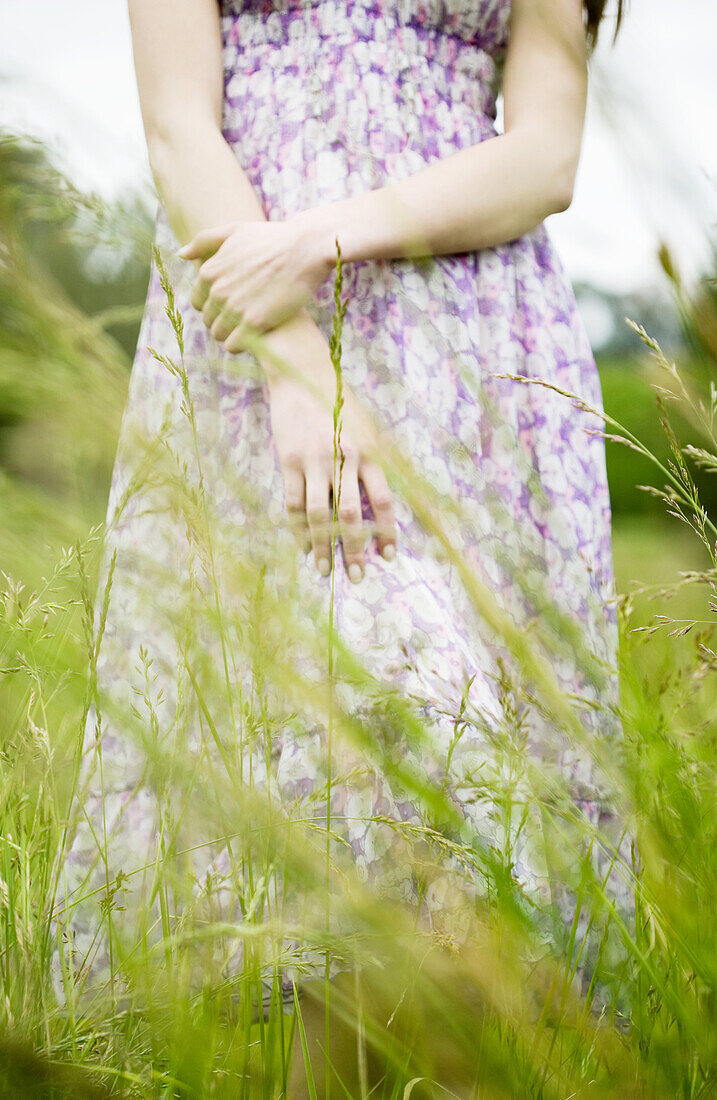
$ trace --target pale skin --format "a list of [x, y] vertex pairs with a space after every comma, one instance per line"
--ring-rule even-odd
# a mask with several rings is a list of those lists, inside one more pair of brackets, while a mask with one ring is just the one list
[[[198, 268], [192, 299], [212, 335], [230, 352], [243, 351], [252, 332], [262, 334], [269, 352], [286, 362], [300, 377], [290, 378], [269, 355], [257, 355], [267, 380], [272, 432], [282, 468], [288, 517], [300, 542], [323, 574], [331, 570], [329, 494], [335, 471], [332, 415], [336, 378], [326, 339], [306, 308], [335, 266], [337, 240], [345, 263], [459, 253], [495, 246], [519, 237], [571, 203], [580, 152], [587, 90], [587, 60], [581, 0], [513, 0], [508, 51], [503, 76], [504, 133], [434, 162], [413, 175], [376, 190], [310, 209], [284, 220], [268, 221], [256, 194], [222, 134], [223, 80], [219, 12], [216, 0], [129, 0], [135, 65], [151, 170], [176, 238], [185, 246], [179, 253]], [[360, 483], [364, 486], [372, 510], [378, 550], [389, 561], [396, 552], [396, 525], [392, 495], [376, 450], [380, 443], [356, 396], [345, 385], [341, 442], [346, 457], [341, 479], [338, 519], [345, 564], [352, 580], [359, 582], [365, 569], [365, 539], [360, 506]], [[323, 1010], [306, 1019], [312, 1051], [323, 1041]], [[292, 1070], [292, 1100], [308, 1096], [299, 1061]], [[313, 397], [300, 378], [310, 379], [329, 399], [328, 405]]]

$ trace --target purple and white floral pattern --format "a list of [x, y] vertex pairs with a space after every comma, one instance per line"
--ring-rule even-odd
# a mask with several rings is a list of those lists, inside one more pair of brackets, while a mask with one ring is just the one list
[[[589, 704], [581, 712], [588, 735], [598, 739], [615, 735], [617, 633], [611, 555], [610, 510], [600, 418], [552, 389], [499, 376], [518, 375], [579, 395], [588, 406], [602, 407], [596, 366], [568, 279], [543, 224], [518, 239], [480, 251], [415, 261], [365, 261], [344, 267], [343, 377], [446, 504], [464, 509], [454, 535], [472, 569], [514, 623], [527, 631], [548, 621], [537, 589], [575, 624], [582, 645], [555, 644], [550, 664], [562, 689]], [[397, 0], [223, 1], [224, 84], [223, 132], [271, 219], [372, 189], [495, 135], [495, 101], [508, 30], [509, 0], [409, 0], [408, 11]], [[466, 683], [472, 721], [450, 757], [450, 790], [471, 824], [501, 850], [505, 823], [476, 785], [505, 775], [484, 731], [504, 718], [497, 672], [502, 645], [472, 604], [455, 566], [397, 493], [398, 553], [388, 564], [368, 545], [365, 578], [354, 587], [337, 551], [334, 602], [335, 627], [378, 680], [399, 686], [419, 701], [432, 723], [435, 751], [417, 759], [427, 775], [440, 780]], [[99, 687], [119, 713], [159, 714], [157, 729], [173, 724], [183, 704], [177, 689], [177, 640], [154, 579], [159, 564], [180, 578], [188, 572], [188, 536], [143, 490], [135, 434], [169, 435], [174, 453], [193, 463], [194, 446], [177, 380], [149, 351], [178, 356], [158, 272], [153, 266], [111, 491], [104, 580], [112, 551], [117, 557], [98, 665]], [[283, 485], [271, 431], [266, 386], [251, 353], [228, 356], [189, 304], [195, 269], [173, 255], [179, 246], [159, 205], [156, 237], [184, 319], [186, 354], [205, 489], [235, 544], [284, 531]], [[103, 722], [104, 823], [96, 768], [87, 767], [88, 796], [66, 867], [67, 899], [84, 879], [106, 828], [111, 860], [87, 880], [98, 889], [128, 867], [153, 866], [157, 850], [157, 800], [141, 782], [142, 756], [111, 717]], [[393, 834], [372, 816], [421, 823], [421, 811], [383, 776], [334, 783], [332, 809], [345, 817], [345, 835], [360, 878], [372, 882], [389, 865]], [[260, 745], [253, 753], [254, 780], [267, 769], [287, 807], [315, 798], [325, 780], [325, 731], [321, 724], [287, 723], [266, 754]], [[576, 801], [595, 825], [611, 816], [588, 755], [562, 745], [559, 761]], [[90, 951], [98, 975], [110, 965], [93, 910], [77, 907], [65, 922], [81, 959]], [[296, 550], [299, 603], [327, 614], [331, 584]], [[328, 339], [333, 319], [333, 279], [328, 279], [309, 308]], [[554, 735], [536, 707], [526, 718], [530, 747], [539, 759]], [[539, 883], [527, 841], [516, 841], [512, 865], [526, 887]], [[228, 866], [225, 850], [195, 869], [199, 889]], [[436, 878], [424, 903], [435, 916], [445, 892]], [[86, 761], [96, 759], [94, 708], [88, 724]], [[396, 888], [410, 901], [414, 887], [408, 871]], [[207, 639], [206, 653], [222, 659], [216, 639]], [[604, 672], [600, 680], [585, 670], [593, 658]], [[232, 911], [240, 908], [230, 889], [224, 899]]]

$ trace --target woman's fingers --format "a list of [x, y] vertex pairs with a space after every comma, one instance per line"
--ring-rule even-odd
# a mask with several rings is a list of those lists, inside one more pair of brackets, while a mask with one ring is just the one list
[[213, 227], [200, 231], [186, 244], [179, 249], [176, 254], [183, 259], [204, 259], [214, 254], [234, 229], [236, 223], [230, 223], [223, 226]]
[[[361, 416], [358, 403], [349, 387], [344, 390], [346, 420], [342, 422], [342, 443], [343, 465], [337, 469], [332, 419], [322, 403], [307, 393], [305, 384], [279, 376], [268, 384], [271, 427], [281, 465], [288, 517], [299, 541], [313, 557], [315, 568], [326, 577], [332, 572], [334, 537], [340, 538], [347, 580], [359, 582], [366, 569], [367, 527], [362, 515], [362, 483], [373, 515], [379, 550], [387, 561], [395, 555], [397, 533], [392, 493], [381, 464], [370, 458], [376, 445]], [[334, 393], [335, 381], [333, 365], [328, 363], [320, 376], [330, 396]], [[334, 531], [333, 495], [338, 529]]]
[[247, 339], [257, 334], [261, 335], [261, 330], [251, 323], [248, 319], [245, 318], [237, 324], [235, 319], [235, 326], [224, 340], [224, 345], [225, 349], [232, 353], [238, 353], [246, 350], [248, 346]]
[[304, 474], [299, 468], [291, 466], [283, 470], [286, 509], [290, 528], [304, 553], [308, 554], [312, 547], [311, 538], [306, 515], [306, 499]]
[[364, 573], [364, 536], [361, 503], [356, 464], [347, 460], [342, 471], [337, 510], [345, 563], [349, 579], [355, 583], [359, 582]]
[[225, 349], [231, 353], [236, 354], [246, 350], [246, 344], [244, 338], [244, 334], [248, 331], [245, 324], [241, 324], [232, 330], [232, 331], [223, 341]]
[[[396, 550], [396, 524], [391, 490], [381, 467], [367, 460], [359, 467], [348, 459], [342, 471], [337, 510], [338, 521], [347, 575], [353, 583], [358, 583], [364, 575], [366, 538], [362, 513], [359, 480], [363, 482], [373, 513], [379, 551], [386, 560], [393, 560]], [[319, 464], [303, 473], [297, 464], [284, 468], [285, 499], [289, 524], [304, 553], [313, 552], [316, 567], [325, 577], [331, 571], [331, 530], [333, 517], [329, 499], [330, 477]]]
[[216, 320], [220, 317], [222, 310], [221, 304], [209, 295], [204, 305], [202, 312], [202, 316], [205, 326], [211, 330]]
[[322, 575], [329, 575], [331, 568], [331, 514], [329, 508], [329, 479], [319, 466], [306, 471], [306, 514], [314, 555], [315, 564]]
[[198, 275], [193, 287], [190, 300], [192, 307], [198, 311], [202, 311], [209, 297], [212, 285], [208, 280]]
[[[330, 570], [332, 510], [329, 499], [330, 478], [318, 469], [305, 475], [297, 465], [287, 465], [283, 471], [286, 507], [289, 526], [305, 554], [313, 549], [316, 566], [326, 576]], [[357, 583], [363, 577], [365, 544], [360, 494], [356, 466], [352, 468], [346, 463], [343, 470], [337, 511], [345, 564], [350, 581]]]
[[359, 467], [359, 478], [363, 483], [373, 513], [377, 542], [379, 551], [387, 561], [395, 557], [396, 525], [392, 494], [383, 470], [377, 463], [367, 460]]
[[225, 340], [237, 327], [241, 325], [241, 315], [236, 312], [226, 309], [224, 309], [213, 318], [209, 325], [212, 337], [221, 342]]

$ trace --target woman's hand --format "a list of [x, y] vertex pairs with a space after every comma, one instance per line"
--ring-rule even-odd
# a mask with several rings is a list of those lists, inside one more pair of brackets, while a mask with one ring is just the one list
[[284, 221], [243, 220], [201, 231], [177, 253], [181, 259], [194, 260], [199, 269], [190, 304], [203, 313], [203, 318], [213, 337], [234, 353], [245, 350], [244, 334], [263, 333], [284, 322], [311, 300], [334, 266], [334, 257], [327, 243], [327, 236], [309, 228], [309, 223], [298, 216]]
[[[332, 407], [325, 407], [301, 381], [272, 369], [267, 371], [272, 431], [284, 477], [286, 506], [290, 525], [306, 554], [313, 549], [315, 565], [324, 576], [330, 572], [332, 509], [329, 502], [329, 489], [335, 488], [339, 529], [347, 572], [352, 582], [359, 582], [364, 572], [365, 536], [359, 482], [363, 483], [373, 514], [379, 550], [387, 561], [395, 557], [396, 529], [392, 494], [380, 464], [370, 458], [378, 442], [372, 425], [353, 392], [344, 383], [341, 416], [340, 445], [345, 457], [339, 483], [340, 453], [334, 462], [334, 430], [332, 410], [336, 392], [336, 379], [325, 336], [312, 320], [301, 317], [294, 323], [273, 330], [266, 339], [272, 350], [297, 370], [312, 379], [327, 395]], [[334, 472], [338, 483], [334, 487]]]

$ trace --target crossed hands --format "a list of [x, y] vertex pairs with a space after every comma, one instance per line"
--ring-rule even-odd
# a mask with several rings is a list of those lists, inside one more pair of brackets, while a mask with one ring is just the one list
[[[279, 351], [297, 368], [334, 392], [335, 376], [326, 339], [307, 313], [300, 321], [298, 316], [331, 272], [336, 259], [335, 245], [308, 220], [299, 215], [283, 221], [238, 221], [200, 232], [176, 254], [195, 263], [198, 271], [191, 298], [213, 337], [234, 354], [248, 347], [248, 338], [257, 333], [280, 334]], [[332, 414], [299, 382], [284, 375], [268, 379], [272, 429], [282, 469], [289, 522], [306, 554], [312, 549], [317, 570], [325, 576], [331, 571], [331, 531], [333, 512], [330, 502], [335, 467]], [[370, 457], [378, 441], [356, 397], [344, 383], [341, 444], [345, 457], [338, 496], [338, 516], [344, 560], [349, 578], [356, 584], [363, 577], [365, 541], [359, 482], [363, 485], [372, 510], [379, 552], [389, 561], [395, 556], [396, 528], [392, 495], [381, 465]]]
[[335, 253], [325, 247], [326, 235], [319, 236], [299, 216], [282, 221], [239, 221], [201, 231], [176, 254], [181, 258], [194, 261], [198, 272], [191, 299], [192, 306], [202, 312], [203, 318], [213, 337], [224, 344], [228, 351], [236, 353], [246, 348], [245, 337], [253, 331], [263, 333], [281, 324], [308, 303], [333, 269]]

